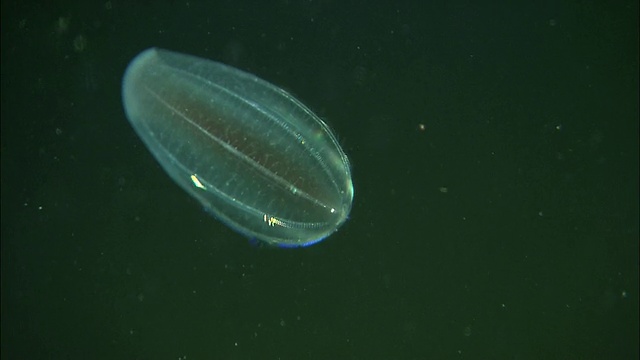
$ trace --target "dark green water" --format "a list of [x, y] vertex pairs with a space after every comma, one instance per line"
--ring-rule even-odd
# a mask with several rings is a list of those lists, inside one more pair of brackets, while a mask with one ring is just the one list
[[[638, 181], [638, 2], [506, 4], [444, 1], [440, 6], [414, 3], [274, 2], [206, 2], [192, 1], [128, 2], [46, 2], [2, 1], [1, 174], [1, 357], [11, 359], [638, 359]], [[293, 93], [340, 134], [340, 142], [351, 161], [356, 196], [349, 221], [329, 239], [308, 248], [292, 250], [257, 247], [210, 216], [166, 176], [132, 130], [122, 110], [120, 86], [125, 67], [134, 55], [152, 45], [224, 62], [257, 75]]]

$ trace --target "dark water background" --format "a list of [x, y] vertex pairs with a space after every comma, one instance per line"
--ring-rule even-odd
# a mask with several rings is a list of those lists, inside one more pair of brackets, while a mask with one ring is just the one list
[[[1, 238], [2, 244], [1, 357], [6, 359], [638, 359], [638, 121], [638, 1], [535, 3], [449, 1], [427, 5], [422, 2], [259, 1], [97, 1], [28, 2], [2, 1], [1, 36]], [[153, 45], [220, 61], [251, 72], [292, 92], [332, 126], [351, 159], [356, 193], [350, 220], [328, 240], [303, 250], [258, 248], [210, 217], [165, 175], [125, 119], [120, 98], [121, 77], [128, 62], [140, 51]]]

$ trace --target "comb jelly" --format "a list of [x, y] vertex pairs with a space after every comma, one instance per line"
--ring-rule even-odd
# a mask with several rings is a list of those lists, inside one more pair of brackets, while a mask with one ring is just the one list
[[303, 104], [283, 90], [251, 74], [217, 62], [152, 47], [137, 55], [127, 67], [122, 84], [124, 110], [133, 128], [167, 174], [217, 218], [242, 234], [279, 247], [301, 247], [316, 243], [337, 230], [346, 220], [351, 208], [354, 192], [348, 159], [329, 127]]

